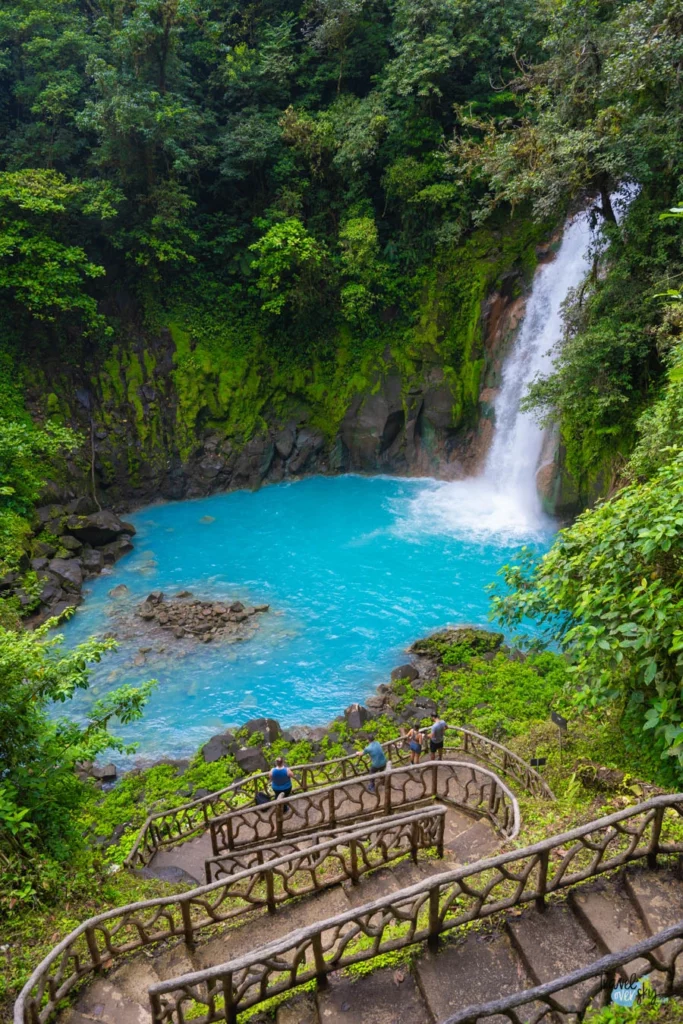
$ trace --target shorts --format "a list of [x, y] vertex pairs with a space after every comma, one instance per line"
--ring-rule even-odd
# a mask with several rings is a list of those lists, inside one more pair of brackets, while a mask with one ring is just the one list
[[376, 767], [372, 766], [371, 765], [370, 772], [372, 774], [385, 771], [386, 767], [386, 761], [385, 764]]
[[443, 741], [439, 742], [434, 742], [436, 741], [430, 739], [430, 752], [433, 753], [443, 749], [444, 744]]
[[416, 741], [409, 741], [409, 749], [414, 753], [420, 753], [422, 749], [421, 745]]
[[281, 795], [287, 797], [291, 795], [292, 791], [292, 787], [291, 784], [288, 788], [284, 789], [273, 789], [276, 799]]

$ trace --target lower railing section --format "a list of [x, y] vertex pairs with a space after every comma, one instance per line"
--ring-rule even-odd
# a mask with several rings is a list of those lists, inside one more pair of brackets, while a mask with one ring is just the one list
[[390, 770], [367, 777], [340, 783], [310, 792], [301, 793], [257, 807], [240, 808], [212, 821], [210, 827], [213, 856], [247, 846], [280, 841], [290, 833], [299, 835], [351, 821], [390, 814], [433, 798], [441, 799], [457, 807], [487, 817], [502, 837], [510, 839], [517, 835], [520, 825], [518, 804], [513, 794], [493, 773], [475, 763], [444, 760]]
[[433, 945], [441, 933], [533, 901], [541, 907], [548, 895], [641, 859], [654, 867], [658, 854], [682, 853], [680, 818], [683, 812], [683, 794], [658, 797], [537, 844], [443, 874], [330, 919], [312, 925], [236, 959], [214, 967], [152, 986], [149, 991], [154, 1024], [182, 1024], [188, 1015], [198, 1023], [225, 1020], [234, 1024], [237, 1013], [316, 978], [320, 983], [332, 972], [427, 939]]
[[[501, 1014], [514, 1024], [536, 1024], [545, 1019], [562, 1019], [581, 1020], [589, 1007], [597, 1009], [609, 1003], [615, 984], [632, 985], [634, 980], [648, 976], [660, 997], [667, 997], [680, 988], [680, 973], [677, 979], [677, 968], [683, 952], [683, 920], [675, 925], [637, 944], [616, 953], [605, 956], [591, 964], [547, 983], [489, 1003], [468, 1007], [445, 1020], [441, 1024], [472, 1024]], [[646, 961], [634, 971], [630, 970], [635, 960]], [[580, 985], [581, 989], [569, 995], [566, 990]], [[561, 991], [564, 995], [560, 1001], [556, 997]], [[629, 964], [628, 974], [622, 969]]]
[[[269, 774], [265, 772], [242, 779], [223, 789], [175, 808], [150, 815], [142, 827], [135, 844], [126, 861], [127, 867], [141, 867], [147, 865], [157, 851], [184, 841], [209, 827], [211, 820], [241, 806], [254, 805], [257, 794], [268, 788]], [[544, 779], [530, 766], [519, 757], [500, 744], [471, 730], [449, 726], [446, 735], [447, 754], [463, 754], [505, 776], [533, 796], [553, 799], [553, 794]], [[292, 771], [301, 790], [306, 791], [365, 775], [369, 767], [368, 758], [352, 755], [325, 762], [293, 766]], [[398, 739], [382, 744], [394, 768], [409, 763], [409, 752], [404, 740]]]
[[309, 845], [250, 867], [230, 876], [179, 895], [132, 904], [97, 916], [83, 923], [60, 943], [39, 966], [28, 981], [15, 1005], [14, 1024], [44, 1024], [77, 983], [100, 968], [112, 966], [121, 956], [168, 938], [181, 937], [191, 946], [200, 932], [206, 928], [264, 908], [273, 913], [279, 904], [348, 880], [354, 883], [364, 874], [406, 855], [416, 859], [420, 850], [435, 849], [440, 857], [443, 853], [445, 807], [431, 806], [408, 814], [371, 822], [324, 841], [314, 848]]

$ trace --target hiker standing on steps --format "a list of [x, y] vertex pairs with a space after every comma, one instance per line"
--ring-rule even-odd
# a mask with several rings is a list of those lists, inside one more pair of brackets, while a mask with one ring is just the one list
[[447, 726], [445, 721], [439, 717], [438, 713], [432, 713], [432, 725], [430, 729], [430, 746], [431, 760], [441, 760], [443, 755], [444, 737]]
[[[362, 750], [357, 752], [357, 756], [362, 756], [366, 753], [370, 758], [371, 765], [370, 770], [371, 774], [385, 771], [387, 764], [386, 754], [374, 735], [370, 735], [368, 745]], [[374, 793], [376, 790], [375, 781], [371, 779], [367, 788], [369, 792]]]
[[270, 771], [269, 775], [272, 789], [275, 795], [276, 799], [288, 797], [292, 791], [292, 785], [293, 775], [290, 769], [284, 765], [284, 761], [282, 757], [277, 757], [275, 766]]
[[404, 736], [410, 751], [410, 763], [417, 766], [420, 762], [420, 757], [422, 749], [422, 738], [419, 729], [417, 725], [412, 725]]

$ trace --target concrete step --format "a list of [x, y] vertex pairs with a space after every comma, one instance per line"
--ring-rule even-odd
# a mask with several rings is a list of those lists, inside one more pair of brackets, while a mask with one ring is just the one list
[[[475, 821], [469, 818], [469, 827], [451, 838], [450, 836], [445, 839], [444, 848], [445, 854], [455, 865], [460, 866], [493, 856], [494, 856], [501, 844], [501, 840], [487, 821]], [[447, 815], [446, 830], [449, 823]]]
[[145, 1005], [126, 996], [113, 979], [98, 978], [80, 994], [73, 1007], [65, 1011], [60, 1017], [60, 1024], [92, 1024], [97, 1021], [103, 1024], [151, 1024], [151, 1015], [147, 995], [145, 990]]
[[273, 915], [259, 912], [250, 917], [238, 919], [239, 923], [225, 929], [215, 938], [198, 946], [192, 958], [197, 964], [196, 969], [202, 969], [222, 963], [283, 937], [295, 930], [340, 914], [351, 908], [349, 902], [342, 888], [335, 888], [312, 896], [293, 904], [285, 906]]
[[[677, 873], [667, 869], [649, 870], [639, 867], [631, 867], [624, 874], [625, 886], [638, 909], [646, 928], [652, 935], [683, 920], [683, 882]], [[677, 987], [683, 984], [683, 966], [679, 963], [676, 968], [675, 983]], [[658, 952], [665, 957], [669, 955], [676, 943], [672, 942], [663, 945]], [[650, 979], [657, 988], [658, 977], [654, 976]]]
[[320, 1020], [315, 995], [304, 993], [294, 997], [278, 1007], [275, 1018], [275, 1024], [319, 1024]]
[[[601, 954], [616, 953], [646, 939], [649, 934], [637, 907], [631, 898], [622, 879], [601, 879], [569, 893], [569, 902], [586, 931], [595, 941]], [[630, 962], [623, 968], [628, 975], [637, 972], [647, 964], [642, 958]]]
[[[445, 941], [437, 953], [426, 952], [415, 962], [414, 969], [429, 1009], [435, 1020], [440, 1021], [467, 1007], [512, 994], [530, 987], [533, 983], [506, 933], [488, 929], [471, 933], [464, 939]], [[499, 1018], [490, 1018], [497, 1023]]]
[[377, 970], [370, 975], [354, 979], [341, 973], [330, 975], [327, 985], [318, 990], [316, 995], [320, 1024], [434, 1024], [434, 1019], [421, 994], [414, 978], [407, 965], [396, 968], [385, 968]]
[[[526, 909], [518, 916], [507, 916], [506, 927], [513, 942], [535, 984], [543, 984], [588, 964], [600, 957], [601, 951], [592, 937], [588, 935], [577, 918], [566, 903], [550, 903], [542, 913], [533, 908]], [[587, 988], [589, 982], [558, 993], [557, 998], [561, 1004], [569, 1006]]]
[[173, 878], [172, 873], [179, 870], [200, 886], [205, 884], [205, 860], [212, 856], [210, 833], [207, 831], [196, 838], [178, 846], [159, 851], [152, 859], [149, 864], [141, 873], [148, 877], [154, 877], [169, 881], [183, 881], [183, 877]]

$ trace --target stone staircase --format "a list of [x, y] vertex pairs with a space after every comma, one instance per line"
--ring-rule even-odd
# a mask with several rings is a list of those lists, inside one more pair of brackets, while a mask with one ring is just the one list
[[[434, 875], [492, 854], [501, 842], [488, 823], [448, 807], [445, 824], [443, 859], [420, 859], [416, 864], [406, 860], [380, 869], [362, 878], [357, 885], [349, 883], [288, 904], [271, 916], [258, 912], [228, 927], [190, 951], [182, 941], [173, 945], [166, 943], [152, 950], [145, 950], [130, 961], [93, 981], [59, 1018], [60, 1024], [150, 1024], [148, 988], [155, 983], [209, 967], [306, 926], [401, 889]], [[160, 853], [147, 871], [154, 871], [157, 877], [183, 877], [204, 884], [204, 858], [211, 855], [210, 843], [205, 835], [165, 853]], [[305, 1022], [312, 1012], [312, 1006], [295, 999], [291, 1006], [280, 1008], [278, 1020], [295, 1021], [299, 1012], [307, 1014], [300, 1019]], [[413, 1017], [414, 1023], [432, 1018]], [[373, 1020], [378, 1024], [384, 1019], [378, 1015]], [[413, 981], [406, 974], [407, 989]], [[321, 1020], [329, 1020], [323, 1011]]]
[[[413, 947], [414, 955], [403, 964], [378, 968], [357, 978], [344, 971], [333, 975], [315, 991], [293, 996], [274, 1011], [255, 1017], [280, 1024], [439, 1024], [459, 1010], [528, 989], [590, 964], [606, 953], [619, 952], [683, 919], [683, 882], [679, 874], [668, 868], [653, 870], [633, 865], [611, 875], [588, 882], [549, 903], [543, 911], [531, 906], [500, 915], [442, 943], [437, 953], [421, 945]], [[190, 953], [182, 943], [137, 958], [92, 983], [60, 1018], [62, 1024], [148, 1024], [151, 1020], [147, 989], [157, 981], [175, 978], [223, 962], [311, 923], [412, 885], [431, 873], [436, 874], [468, 857], [473, 843], [495, 846], [495, 836], [482, 834], [481, 825], [459, 814], [450, 827], [461, 832], [450, 839], [447, 862], [401, 863], [390, 869], [381, 869], [355, 887], [348, 885], [285, 908], [273, 917], [262, 916], [219, 934]], [[568, 1007], [576, 993], [571, 988], [560, 993], [557, 1000]], [[625, 965], [626, 975], [638, 969], [638, 962]]]

